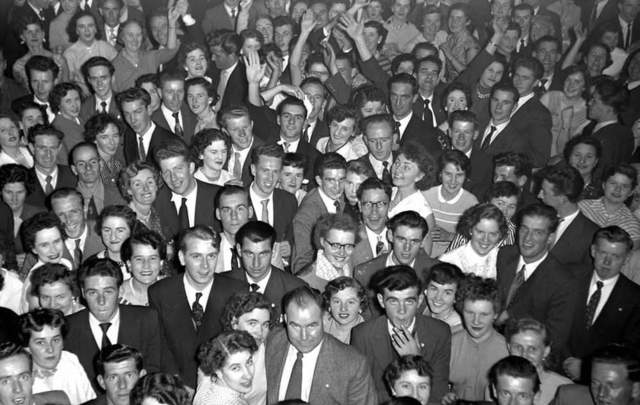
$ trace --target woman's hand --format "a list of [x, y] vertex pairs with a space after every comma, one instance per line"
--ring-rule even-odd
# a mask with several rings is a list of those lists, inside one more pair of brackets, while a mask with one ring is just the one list
[[316, 26], [317, 22], [315, 18], [315, 16], [312, 10], [308, 9], [303, 15], [301, 20], [300, 23], [300, 27], [301, 31], [307, 33], [311, 33], [314, 29]]

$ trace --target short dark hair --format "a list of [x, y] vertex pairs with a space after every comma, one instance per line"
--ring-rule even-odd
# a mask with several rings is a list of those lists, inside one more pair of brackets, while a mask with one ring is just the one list
[[257, 165], [259, 161], [260, 156], [263, 156], [275, 158], [282, 160], [284, 157], [285, 152], [283, 151], [282, 147], [276, 144], [268, 144], [264, 145], [258, 145], [253, 147], [251, 152], [252, 164]]
[[157, 165], [160, 166], [160, 162], [166, 159], [177, 157], [182, 157], [187, 163], [191, 162], [191, 154], [188, 147], [182, 139], [176, 137], [172, 137], [174, 138], [165, 142], [158, 148], [156, 150], [154, 154], [154, 158]]
[[300, 153], [294, 153], [290, 152], [285, 154], [283, 157], [283, 162], [282, 167], [291, 167], [295, 168], [304, 169], [306, 165], [306, 156]]
[[76, 12], [71, 18], [68, 23], [66, 28], [66, 32], [68, 36], [71, 43], [78, 41], [79, 37], [77, 33], [77, 22], [80, 18], [89, 16], [93, 19], [96, 29], [95, 39], [101, 39], [100, 30], [98, 26], [97, 19], [93, 12], [86, 10], [86, 11], [79, 8]]
[[563, 151], [563, 155], [566, 162], [569, 162], [573, 150], [576, 146], [581, 144], [588, 145], [594, 148], [597, 159], [600, 159], [602, 155], [602, 145], [600, 140], [589, 135], [582, 135], [571, 138], [566, 144]]
[[227, 30], [215, 30], [208, 38], [208, 45], [210, 50], [214, 47], [220, 47], [227, 54], [231, 54], [239, 56], [240, 52], [242, 48], [242, 38], [237, 33]]
[[44, 135], [57, 137], [61, 144], [64, 137], [64, 133], [54, 127], [50, 125], [44, 124], [37, 124], [29, 129], [27, 138], [30, 144], [35, 144], [35, 137]]
[[360, 308], [364, 310], [367, 305], [368, 299], [366, 290], [359, 281], [351, 277], [345, 276], [341, 276], [328, 282], [322, 294], [326, 311], [330, 307], [330, 303], [333, 296], [339, 292], [347, 288], [353, 288], [356, 292], [359, 302]]
[[41, 114], [43, 119], [43, 123], [48, 123], [48, 117], [43, 106], [34, 102], [32, 98], [27, 99], [23, 98], [19, 98], [12, 101], [11, 105], [11, 109], [18, 117], [21, 121], [24, 117], [23, 116], [27, 110], [39, 110]]
[[96, 229], [101, 232], [103, 224], [106, 218], [111, 217], [118, 217], [124, 219], [131, 233], [135, 231], [137, 227], [137, 216], [135, 212], [129, 206], [125, 205], [110, 205], [104, 207], [100, 213], [96, 221]]
[[387, 37], [388, 31], [381, 22], [373, 20], [369, 20], [364, 23], [364, 28], [371, 28], [375, 29], [378, 35], [381, 39], [379, 44], [377, 45], [377, 49], [381, 49], [385, 42]]
[[547, 35], [546, 35], [536, 40], [533, 46], [534, 51], [538, 51], [540, 46], [545, 43], [553, 43], [555, 44], [557, 48], [557, 52], [562, 55], [562, 44], [559, 38], [555, 36]]
[[411, 371], [415, 371], [419, 376], [428, 377], [431, 382], [433, 378], [433, 370], [430, 364], [420, 355], [404, 355], [395, 359], [384, 369], [383, 378], [389, 389], [392, 390], [395, 383], [401, 376], [403, 372]]
[[185, 93], [187, 93], [189, 88], [193, 86], [202, 86], [206, 90], [207, 94], [212, 100], [209, 105], [212, 106], [216, 104], [219, 99], [219, 95], [217, 94], [217, 90], [206, 78], [202, 77], [193, 77], [186, 80], [184, 85]]
[[465, 277], [465, 275], [459, 267], [453, 264], [445, 262], [439, 262], [430, 268], [431, 269], [425, 268], [423, 271], [423, 278], [425, 282], [424, 288], [427, 288], [430, 282], [441, 284], [455, 284], [457, 290]]
[[336, 105], [327, 112], [325, 117], [325, 121], [329, 126], [334, 121], [339, 123], [347, 119], [351, 119], [354, 120], [354, 129], [358, 129], [358, 117], [354, 109], [339, 105]]
[[77, 189], [69, 187], [64, 187], [55, 190], [49, 195], [48, 202], [48, 207], [52, 207], [54, 200], [58, 200], [70, 197], [76, 197], [79, 201], [82, 207], [84, 202], [84, 197]]
[[362, 196], [365, 191], [372, 190], [382, 190], [389, 199], [391, 198], [392, 189], [391, 185], [382, 181], [376, 177], [369, 177], [362, 182], [358, 188], [357, 193], [356, 191], [358, 201], [362, 201]]
[[170, 405], [191, 405], [191, 394], [179, 376], [161, 372], [154, 372], [141, 377], [130, 392], [130, 400], [132, 405], [141, 405], [146, 398], [153, 398], [159, 403]]
[[156, 87], [158, 87], [158, 77], [157, 73], [148, 73], [140, 76], [136, 79], [134, 83], [134, 87], [138, 88], [142, 88], [142, 85], [146, 83], [151, 83]]
[[402, 63], [407, 62], [411, 62], [414, 68], [413, 71], [415, 72], [417, 65], [417, 58], [412, 54], [407, 53], [403, 53], [396, 56], [392, 59], [391, 64], [391, 73], [395, 75], [397, 70]]
[[390, 91], [393, 84], [406, 84], [411, 86], [412, 92], [413, 95], [417, 94], [418, 89], [418, 85], [417, 81], [415, 77], [407, 73], [399, 73], [394, 75], [389, 79], [388, 84], [388, 90]]
[[497, 385], [498, 377], [503, 375], [531, 380], [533, 384], [533, 390], [535, 394], [540, 391], [541, 382], [535, 366], [528, 360], [522, 357], [510, 355], [501, 359], [493, 365], [489, 371], [489, 380], [494, 389]]
[[507, 220], [501, 210], [491, 203], [485, 202], [473, 206], [464, 211], [460, 218], [456, 227], [456, 231], [470, 240], [473, 228], [483, 219], [494, 220], [498, 225], [501, 239], [507, 235], [508, 231], [508, 225]]
[[387, 228], [393, 233], [401, 226], [405, 226], [411, 228], [419, 228], [422, 232], [422, 238], [426, 237], [429, 231], [428, 225], [425, 219], [416, 212], [414, 211], [404, 211], [397, 214], [388, 220], [387, 224]]
[[623, 175], [631, 179], [631, 188], [634, 189], [637, 185], [637, 179], [638, 175], [635, 167], [628, 163], [620, 163], [616, 166], [612, 166], [606, 169], [603, 173], [602, 177], [602, 181], [605, 182], [610, 178], [617, 174]]
[[258, 348], [256, 341], [248, 332], [239, 330], [227, 330], [210, 339], [200, 346], [197, 355], [200, 369], [208, 376], [215, 376], [216, 372], [223, 368], [229, 356], [235, 353], [243, 351], [247, 351], [252, 354], [256, 352]]
[[493, 157], [493, 165], [494, 169], [497, 167], [503, 166], [514, 167], [514, 174], [519, 177], [524, 176], [530, 179], [532, 172], [532, 167], [531, 162], [527, 155], [521, 153], [513, 152], [505, 152], [497, 154]]
[[116, 101], [121, 110], [123, 105], [123, 104], [128, 102], [129, 103], [137, 101], [142, 101], [147, 108], [151, 103], [151, 98], [148, 92], [141, 88], [136, 87], [132, 87], [121, 92], [116, 95]]
[[592, 364], [601, 363], [626, 366], [629, 380], [632, 382], [640, 382], [640, 359], [636, 348], [621, 344], [610, 344], [598, 349], [592, 354]]
[[439, 173], [441, 173], [444, 169], [447, 164], [453, 164], [456, 168], [460, 168], [465, 174], [465, 176], [468, 176], [470, 171], [470, 159], [462, 152], [455, 149], [445, 151], [438, 157], [438, 163]]
[[0, 362], [14, 356], [20, 355], [24, 355], [28, 360], [29, 368], [31, 372], [32, 368], [32, 358], [30, 353], [23, 347], [15, 342], [11, 341], [0, 342]]
[[318, 248], [320, 245], [320, 238], [325, 238], [330, 230], [335, 229], [340, 231], [353, 233], [355, 237], [355, 243], [358, 243], [359, 237], [359, 226], [355, 219], [351, 215], [344, 213], [339, 213], [333, 214], [329, 213], [321, 216], [317, 221], [313, 230], [313, 239]]
[[367, 132], [370, 126], [377, 124], [385, 123], [389, 126], [391, 134], [395, 134], [395, 121], [392, 115], [383, 113], [381, 114], [376, 114], [363, 118], [360, 123], [360, 127], [362, 132], [365, 138], [367, 136]]
[[507, 197], [514, 197], [519, 198], [520, 194], [519, 188], [513, 183], [509, 181], [499, 181], [492, 184], [487, 192], [487, 196], [486, 201], [490, 202], [489, 201], [494, 198]]
[[47, 308], [35, 308], [29, 312], [25, 313], [20, 316], [20, 329], [19, 333], [24, 347], [29, 347], [29, 341], [33, 332], [41, 332], [46, 325], [52, 328], [59, 328], [61, 334], [64, 338], [67, 332], [67, 323], [64, 315], [60, 310]]
[[21, 165], [17, 164], [7, 164], [0, 166], [0, 193], [7, 184], [16, 183], [21, 183], [24, 185], [28, 196], [33, 190], [33, 180], [30, 176], [27, 168]]
[[65, 237], [64, 229], [58, 217], [53, 212], [39, 212], [28, 218], [21, 224], [20, 231], [22, 240], [25, 251], [31, 251], [34, 247], [37, 233], [45, 229], [55, 228], [59, 230], [62, 238]]
[[422, 286], [421, 282], [414, 269], [406, 265], [393, 265], [385, 268], [374, 273], [370, 282], [370, 287], [373, 287], [374, 291], [378, 294], [384, 295], [384, 290], [395, 291], [399, 291], [411, 288], [416, 288], [419, 295], [422, 294], [421, 288]]
[[86, 260], [82, 264], [78, 270], [78, 282], [81, 288], [84, 288], [84, 284], [86, 279], [93, 276], [108, 277], [114, 278], [116, 281], [118, 286], [121, 286], [123, 282], [123, 278], [122, 271], [119, 266], [118, 263], [111, 259], [107, 258], [101, 258], [93, 257]]
[[111, 62], [107, 58], [100, 56], [95, 56], [90, 58], [82, 64], [81, 68], [81, 72], [84, 78], [88, 83], [89, 79], [89, 70], [94, 67], [101, 66], [107, 68], [111, 77], [115, 72], [115, 68]]
[[99, 154], [97, 146], [94, 142], [84, 141], [82, 141], [74, 145], [69, 153], [69, 162], [70, 166], [74, 166], [75, 164], [75, 156], [76, 152], [82, 148], [88, 148], [94, 151], [99, 158]]
[[233, 330], [233, 323], [244, 314], [252, 312], [255, 309], [262, 309], [267, 310], [270, 314], [270, 325], [274, 326], [277, 321], [274, 309], [274, 303], [270, 302], [263, 294], [256, 292], [237, 292], [230, 297], [225, 304], [220, 320], [223, 326], [224, 330]]
[[241, 246], [242, 246], [245, 238], [254, 243], [262, 242], [268, 240], [272, 249], [276, 240], [276, 231], [270, 224], [262, 221], [252, 220], [243, 225], [236, 233], [235, 238], [235, 242]]
[[535, 202], [524, 207], [517, 213], [516, 217], [516, 224], [519, 228], [521, 225], [524, 217], [541, 217], [546, 218], [549, 222], [549, 233], [552, 233], [556, 231], [559, 224], [559, 220], [556, 209], [552, 207], [541, 202]]
[[375, 173], [370, 164], [363, 162], [359, 160], [352, 160], [347, 163], [346, 173], [353, 173], [359, 176], [365, 177], [365, 179], [375, 177]]
[[565, 195], [570, 202], [575, 203], [579, 200], [584, 187], [584, 181], [578, 170], [567, 164], [561, 163], [556, 165], [547, 167], [542, 170], [542, 180], [549, 182], [552, 186], [553, 190], [556, 195]]
[[105, 113], [99, 113], [90, 117], [84, 126], [84, 137], [86, 141], [91, 142], [95, 142], [97, 135], [101, 133], [106, 130], [109, 125], [114, 125], [118, 130], [119, 134], [122, 139], [123, 133], [123, 123], [111, 114]]
[[455, 122], [467, 122], [472, 123], [474, 127], [474, 131], [479, 130], [479, 122], [476, 115], [473, 111], [469, 110], [457, 110], [449, 113], [447, 121], [451, 129]]
[[501, 310], [500, 301], [496, 280], [479, 277], [469, 273], [462, 282], [456, 293], [456, 307], [461, 314], [463, 311], [465, 301], [475, 302], [478, 301], [487, 301], [492, 303], [494, 311], [494, 313], [499, 314]]
[[134, 347], [119, 343], [116, 343], [101, 349], [95, 359], [95, 365], [96, 375], [100, 375], [103, 376], [105, 371], [104, 367], [106, 363], [119, 363], [131, 359], [135, 361], [137, 371], [139, 372], [143, 370], [143, 355]]
[[277, 116], [280, 116], [282, 113], [285, 106], [292, 105], [297, 106], [303, 109], [305, 118], [306, 116], [308, 111], [302, 100], [296, 97], [292, 96], [288, 96], [277, 105], [276, 110]]
[[369, 84], [365, 84], [357, 88], [353, 91], [352, 98], [352, 104], [358, 111], [368, 102], [379, 102], [384, 105], [388, 104], [387, 103], [387, 99], [383, 90], [373, 85]]
[[186, 63], [187, 57], [189, 53], [195, 50], [201, 50], [204, 54], [208, 64], [210, 60], [209, 51], [204, 44], [199, 42], [191, 41], [192, 42], [187, 42], [181, 45], [178, 55], [178, 62], [179, 66], [184, 66]]
[[592, 245], [596, 245], [599, 240], [604, 240], [610, 243], [623, 243], [626, 247], [627, 252], [631, 252], [633, 249], [633, 241], [629, 233], [620, 227], [615, 225], [601, 228], [594, 233]]
[[220, 111], [217, 118], [219, 124], [221, 128], [225, 128], [227, 120], [236, 118], [247, 117], [251, 122], [251, 117], [249, 111], [247, 107], [243, 105], [231, 105], [225, 108], [223, 107]]
[[130, 237], [123, 242], [121, 249], [121, 260], [125, 262], [130, 260], [133, 254], [133, 249], [134, 245], [139, 245], [150, 246], [157, 251], [161, 260], [165, 260], [167, 256], [166, 251], [166, 244], [162, 236], [158, 233], [145, 227], [140, 227], [136, 231], [131, 233]]
[[[471, 108], [473, 101], [471, 93], [471, 88], [467, 85], [458, 81], [456, 81], [449, 84], [446, 88], [443, 94], [444, 96], [441, 101], [443, 109], [447, 106], [447, 99], [450, 94], [455, 91], [459, 91], [464, 94], [467, 108]], [[453, 113], [453, 111], [448, 111], [449, 114]], [[462, 111], [466, 111], [471, 112], [468, 110], [459, 110]]]
[[221, 188], [216, 195], [215, 200], [215, 207], [220, 209], [220, 203], [223, 197], [239, 194], [241, 194], [245, 196], [248, 202], [250, 198], [249, 195], [248, 190], [241, 186], [233, 184], [226, 184]]
[[297, 307], [307, 307], [311, 304], [316, 304], [320, 310], [324, 309], [322, 294], [317, 290], [305, 284], [287, 292], [282, 298], [282, 309], [285, 314], [290, 304], [294, 303]]
[[500, 91], [505, 92], [512, 93], [514, 100], [514, 106], [518, 101], [520, 96], [518, 90], [514, 87], [512, 83], [503, 80], [503, 81], [496, 83], [491, 89], [491, 98], [493, 98], [496, 92]]
[[59, 75], [60, 69], [53, 59], [49, 57], [40, 55], [35, 55], [28, 59], [25, 65], [25, 70], [29, 83], [31, 80], [31, 72], [34, 71], [42, 72], [46, 72], [50, 71], [52, 73], [54, 82]]
[[77, 281], [76, 272], [71, 272], [65, 265], [58, 263], [46, 263], [32, 271], [31, 276], [30, 275], [31, 288], [30, 292], [32, 296], [39, 296], [41, 287], [45, 285], [60, 282], [68, 286], [71, 292], [73, 297], [78, 297], [80, 294]]
[[431, 63], [436, 65], [438, 69], [438, 74], [442, 71], [443, 65], [442, 61], [439, 57], [438, 55], [430, 55], [425, 57], [418, 60], [416, 66], [419, 71], [421, 65], [424, 63]]
[[602, 77], [594, 82], [594, 94], [597, 93], [600, 97], [603, 103], [604, 104], [611, 107], [618, 114], [625, 110], [628, 103], [629, 94], [626, 88], [613, 79], [608, 77]]
[[339, 154], [335, 152], [329, 152], [322, 155], [316, 159], [314, 171], [316, 176], [322, 177], [325, 170], [336, 169], [341, 169], [346, 171], [347, 163], [345, 159]]
[[80, 99], [82, 96], [82, 90], [77, 84], [69, 82], [63, 82], [55, 85], [52, 89], [49, 95], [49, 101], [51, 109], [54, 113], [58, 113], [60, 110], [60, 104], [63, 98], [68, 95], [68, 93], [72, 91], [76, 91]]
[[172, 81], [180, 82], [184, 83], [186, 76], [186, 72], [183, 70], [163, 70], [159, 75], [158, 79], [158, 83], [161, 88], [168, 82], [174, 82]]

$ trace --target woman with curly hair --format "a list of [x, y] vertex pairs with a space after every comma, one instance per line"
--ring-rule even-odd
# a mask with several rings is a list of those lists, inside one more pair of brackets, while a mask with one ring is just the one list
[[148, 228], [164, 236], [164, 234], [159, 216], [153, 204], [156, 199], [158, 190], [163, 183], [160, 175], [156, 167], [150, 163], [139, 161], [135, 161], [130, 164], [120, 171], [118, 185], [121, 193], [125, 200], [128, 201], [128, 205], [135, 213], [138, 220]]
[[152, 403], [166, 405], [191, 405], [192, 401], [192, 393], [185, 385], [179, 376], [169, 374], [160, 372], [155, 372], [146, 375], [139, 379], [130, 394], [130, 401], [131, 405], [140, 405]]
[[122, 122], [110, 114], [104, 113], [100, 113], [92, 116], [85, 124], [84, 129], [84, 140], [95, 143], [98, 151], [99, 159], [99, 168], [102, 181], [105, 185], [110, 185], [117, 186], [119, 174], [122, 169], [125, 165], [125, 161], [123, 147], [121, 142], [123, 129]]
[[198, 164], [198, 168], [194, 174], [195, 178], [206, 183], [223, 186], [228, 182], [234, 179], [233, 175], [228, 171], [224, 169], [229, 157], [229, 152], [231, 149], [231, 141], [228, 135], [217, 129], [205, 129], [195, 134], [191, 144], [191, 151], [194, 159]]
[[367, 293], [363, 286], [356, 280], [350, 277], [343, 276], [335, 279], [327, 283], [323, 293], [323, 297], [326, 311], [324, 317], [323, 327], [325, 332], [330, 334], [345, 344], [349, 344], [352, 328], [363, 322], [362, 312], [367, 306]]
[[253, 357], [258, 349], [256, 341], [248, 332], [244, 331], [233, 330], [224, 332], [209, 340], [200, 347], [197, 356], [200, 364], [200, 368], [210, 380], [210, 384], [199, 387], [194, 398], [193, 405], [249, 405], [245, 395], [252, 390], [255, 367]]

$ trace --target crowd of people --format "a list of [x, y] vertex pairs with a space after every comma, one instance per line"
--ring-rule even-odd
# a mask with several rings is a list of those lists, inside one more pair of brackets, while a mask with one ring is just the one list
[[178, 405], [581, 404], [640, 405], [640, 0], [4, 0], [0, 6], [0, 405], [66, 404], [115, 405]]

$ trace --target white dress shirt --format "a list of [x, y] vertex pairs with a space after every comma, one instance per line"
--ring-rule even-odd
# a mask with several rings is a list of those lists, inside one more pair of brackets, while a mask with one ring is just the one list
[[258, 292], [262, 294], [264, 294], [266, 289], [266, 287], [269, 281], [272, 270], [270, 269], [269, 268], [267, 275], [260, 280], [261, 281], [256, 281], [252, 278], [245, 272], [246, 280], [249, 285], [253, 284], [257, 284], [259, 287], [257, 291]]
[[186, 204], [189, 221], [189, 226], [191, 227], [195, 225], [196, 200], [198, 187], [197, 185], [197, 181], [194, 180], [195, 185], [193, 189], [186, 195], [180, 195], [173, 192], [171, 199], [174, 204], [176, 208], [176, 212], [179, 213], [180, 208], [182, 204], [182, 198], [187, 198]]
[[330, 197], [325, 194], [321, 187], [318, 187], [319, 195], [322, 201], [327, 209], [329, 213], [333, 214], [338, 213], [334, 204], [336, 200], [331, 199]]
[[[268, 223], [273, 226], [274, 222], [274, 205], [273, 192], [267, 197], [262, 197], [257, 194], [254, 188], [256, 186], [254, 181], [249, 188], [249, 193], [251, 202], [254, 210], [254, 214], [258, 220]], [[268, 218], [262, 218], [262, 211], [263, 207], [262, 202], [263, 200], [267, 200]]]
[[93, 389], [86, 373], [77, 356], [70, 352], [63, 350], [59, 361], [55, 368], [54, 374], [43, 378], [34, 370], [32, 393], [35, 394], [50, 391], [59, 390], [64, 391], [67, 395], [71, 404], [82, 404], [97, 397]]
[[[120, 323], [120, 318], [119, 307], [113, 317], [110, 321], [111, 324], [106, 333], [109, 340], [112, 345], [118, 343], [118, 338]], [[94, 315], [89, 312], [89, 325], [93, 336], [98, 347], [101, 348], [102, 343], [102, 339], [103, 333], [100, 327], [100, 322]]]
[[521, 269], [523, 265], [525, 265], [524, 280], [527, 281], [531, 276], [537, 268], [548, 256], [548, 251], [543, 257], [534, 262], [529, 263], [525, 263], [525, 262], [522, 256], [520, 256], [517, 268], [516, 269], [516, 274]]
[[611, 294], [613, 289], [619, 278], [619, 274], [613, 277], [606, 280], [600, 279], [594, 270], [590, 284], [589, 291], [585, 305], [587, 305], [590, 299], [593, 294], [597, 289], [596, 281], [601, 281], [603, 285], [600, 298], [594, 314], [593, 320], [594, 324], [598, 317], [609, 298]]
[[33, 99], [33, 101], [37, 104], [42, 106], [45, 108], [49, 123], [53, 122], [54, 118], [55, 119], [56, 115], [52, 110], [50, 105], [48, 102], [44, 102], [40, 101], [34, 94]]
[[144, 147], [145, 151], [145, 155], [146, 157], [149, 153], [150, 143], [153, 133], [155, 130], [156, 126], [154, 122], [152, 121], [150, 126], [144, 134], [136, 134], [136, 144], [140, 143], [139, 142], [139, 136], [142, 136], [142, 140]]
[[485, 139], [489, 134], [491, 131], [491, 126], [494, 126], [496, 129], [493, 133], [489, 142], [489, 144], [493, 143], [498, 135], [499, 135], [509, 123], [511, 121], [507, 121], [500, 124], [494, 124], [493, 121], [490, 121], [489, 126], [488, 124], [484, 132], [482, 140], [481, 145], [484, 144]]
[[[393, 259], [393, 253], [391, 250], [388, 255], [385, 263], [385, 267], [396, 266], [394, 265], [398, 265], [401, 263], [396, 263]], [[415, 266], [416, 260], [415, 258], [409, 265], [409, 266], [413, 268]]]
[[387, 231], [386, 227], [378, 234], [377, 234], [366, 226], [365, 225], [365, 229], [370, 248], [374, 257], [376, 257], [376, 247], [379, 241], [384, 244], [384, 251], [387, 252], [390, 250], [388, 241], [386, 237]]
[[43, 173], [36, 167], [35, 168], [35, 172], [39, 182], [43, 190], [46, 190], [46, 186], [47, 182], [46, 180], [47, 176], [51, 176], [51, 184], [53, 188], [54, 189], [55, 189], [57, 184], [58, 178], [58, 168], [56, 164], [52, 173], [48, 175]]
[[99, 113], [103, 112], [102, 111], [102, 106], [101, 104], [103, 101], [107, 103], [105, 107], [108, 114], [109, 111], [113, 96], [109, 96], [106, 100], [100, 99], [96, 94], [95, 99], [95, 111]]
[[116, 46], [119, 28], [119, 24], [114, 27], [110, 27], [106, 23], [104, 27], [105, 29], [105, 40], [110, 44], [115, 47]]
[[82, 251], [84, 251], [84, 247], [86, 242], [86, 240], [88, 233], [88, 226], [86, 223], [83, 231], [79, 238], [71, 239], [73, 238], [68, 237], [64, 242], [68, 250], [71, 253], [72, 257], [76, 248], [76, 239], [80, 239], [80, 243], [79, 248]]
[[232, 270], [232, 266], [231, 262], [232, 260], [232, 256], [231, 249], [234, 249], [235, 243], [228, 240], [226, 233], [223, 232], [220, 234], [221, 238], [220, 247], [219, 251], [218, 258], [216, 265], [216, 273], [220, 273], [227, 272]]
[[183, 281], [186, 297], [187, 295], [188, 305], [191, 309], [196, 299], [196, 293], [200, 292], [202, 295], [199, 301], [200, 305], [206, 310], [207, 304], [209, 297], [213, 284], [213, 280], [202, 290], [197, 290], [188, 282], [186, 274], [183, 277]]
[[235, 153], [239, 153], [239, 161], [242, 167], [243, 167], [253, 144], [253, 138], [251, 144], [246, 148], [242, 150], [238, 150], [233, 146], [232, 146], [228, 164], [228, 172], [232, 174], [234, 173], [235, 166]]
[[[174, 112], [170, 110], [162, 103], [161, 106], [161, 111], [168, 125], [171, 130], [171, 132], [175, 134], [175, 130], [176, 122], [175, 118], [173, 116]], [[182, 114], [179, 110], [178, 112], [178, 118], [180, 125], [184, 132], [184, 123], [183, 119]]]
[[[296, 153], [299, 145], [300, 139], [299, 139], [295, 141], [286, 141], [282, 138], [276, 143], [282, 146], [285, 151], [285, 152]], [[284, 144], [288, 144], [288, 148], [284, 146], [286, 145]]]
[[[308, 402], [317, 361], [323, 342], [322, 342], [311, 351], [303, 354], [302, 361], [302, 374], [301, 399]], [[281, 401], [285, 399], [287, 389], [293, 368], [297, 355], [297, 349], [290, 344], [283, 366], [282, 375], [280, 382], [278, 400]]]
[[[379, 179], [382, 179], [383, 175], [384, 168], [383, 161], [380, 161], [376, 159], [373, 155], [369, 154], [368, 158], [373, 168], [376, 175]], [[391, 172], [391, 167], [393, 163], [393, 158], [392, 154], [390, 154], [386, 161], [388, 162], [388, 164], [387, 168], [389, 171], [390, 174]]]

